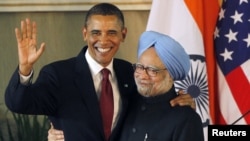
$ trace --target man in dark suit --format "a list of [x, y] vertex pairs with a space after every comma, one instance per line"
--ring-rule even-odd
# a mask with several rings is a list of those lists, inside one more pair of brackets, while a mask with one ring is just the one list
[[133, 66], [135, 71], [134, 76], [137, 88], [139, 94], [135, 95], [130, 105], [128, 113], [122, 128], [120, 137], [117, 141], [192, 141], [204, 141], [202, 122], [200, 116], [190, 106], [178, 106], [172, 107], [169, 103], [173, 98], [177, 97], [174, 84], [174, 81], [185, 79], [190, 69], [190, 60], [188, 55], [180, 44], [172, 38], [166, 35], [153, 31], [146, 31], [141, 34], [138, 46], [138, 61]]
[[[110, 79], [113, 90], [114, 106], [114, 111], [112, 125], [112, 133], [109, 140], [113, 140], [116, 135], [125, 115], [130, 99], [136, 91], [136, 87], [133, 76], [133, 69], [131, 63], [124, 60], [113, 58], [120, 45], [125, 39], [127, 33], [127, 29], [124, 24], [124, 18], [122, 12], [114, 5], [106, 3], [101, 3], [92, 7], [87, 13], [82, 33], [83, 37], [87, 44], [77, 56], [64, 60], [54, 62], [47, 65], [42, 68], [36, 81], [32, 84], [33, 67], [34, 63], [39, 59], [45, 48], [45, 43], [41, 43], [40, 47], [37, 49], [36, 30], [36, 23], [29, 20], [21, 21], [21, 31], [17, 27], [15, 30], [18, 47], [19, 65], [12, 77], [6, 90], [5, 97], [5, 101], [8, 108], [13, 112], [25, 114], [48, 115], [54, 126], [57, 129], [63, 130], [66, 141], [106, 141], [103, 129], [102, 120], [99, 104], [101, 79], [102, 79], [100, 72], [104, 67], [111, 71]], [[192, 99], [184, 100], [180, 99], [178, 104], [182, 104], [188, 101], [192, 103]]]

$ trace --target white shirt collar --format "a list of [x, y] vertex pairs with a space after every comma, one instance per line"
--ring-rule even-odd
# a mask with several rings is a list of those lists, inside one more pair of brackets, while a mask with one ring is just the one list
[[[90, 68], [90, 70], [92, 74], [93, 75], [97, 75], [103, 68], [103, 66], [102, 66], [95, 61], [90, 55], [88, 49], [87, 50], [85, 54], [86, 59]], [[114, 73], [113, 66], [113, 58], [108, 66], [105, 67], [108, 68], [110, 70], [111, 74], [112, 77]]]

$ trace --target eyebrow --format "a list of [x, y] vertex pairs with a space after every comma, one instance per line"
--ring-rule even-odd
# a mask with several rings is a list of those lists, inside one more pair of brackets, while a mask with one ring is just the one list
[[[94, 32], [101, 32], [103, 31], [96, 29], [94, 29], [90, 31], [91, 33]], [[119, 31], [112, 29], [107, 31], [108, 32], [113, 32], [117, 33]]]
[[135, 63], [138, 64], [139, 64], [143, 66], [144, 67], [148, 67], [156, 69], [160, 69], [160, 67], [157, 67], [152, 65], [148, 65], [146, 66], [140, 63]]

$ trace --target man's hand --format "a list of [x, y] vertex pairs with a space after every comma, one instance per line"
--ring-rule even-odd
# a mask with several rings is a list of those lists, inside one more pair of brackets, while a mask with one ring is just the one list
[[183, 106], [187, 105], [194, 109], [195, 111], [196, 107], [196, 104], [194, 100], [190, 94], [185, 94], [183, 90], [180, 90], [178, 93], [179, 96], [175, 98], [170, 101], [171, 106], [175, 106], [178, 105]]
[[53, 125], [52, 124], [51, 122], [51, 127], [48, 132], [48, 138], [47, 136], [48, 140], [49, 141], [64, 141], [64, 136], [63, 131], [54, 129]]
[[21, 21], [21, 30], [20, 30], [17, 28], [15, 28], [15, 33], [18, 47], [19, 65], [19, 71], [21, 74], [26, 76], [29, 75], [32, 69], [34, 63], [36, 62], [43, 52], [45, 48], [45, 43], [41, 43], [40, 47], [41, 48], [37, 49], [37, 31], [36, 24], [35, 22], [31, 23], [30, 19], [27, 18], [25, 21]]

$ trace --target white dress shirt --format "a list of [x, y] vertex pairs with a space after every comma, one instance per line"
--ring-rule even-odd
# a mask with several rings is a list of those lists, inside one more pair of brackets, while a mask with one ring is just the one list
[[[117, 79], [113, 68], [113, 58], [112, 60], [108, 66], [106, 68], [110, 70], [111, 75], [109, 75], [109, 79], [111, 83], [113, 92], [114, 106], [114, 112], [112, 124], [112, 129], [115, 127], [119, 118], [121, 109], [121, 102], [118, 85], [117, 83]], [[100, 98], [101, 90], [101, 84], [102, 76], [100, 71], [103, 69], [103, 66], [102, 66], [95, 61], [90, 55], [87, 49], [85, 56], [87, 61], [89, 65], [92, 76], [98, 99]]]

